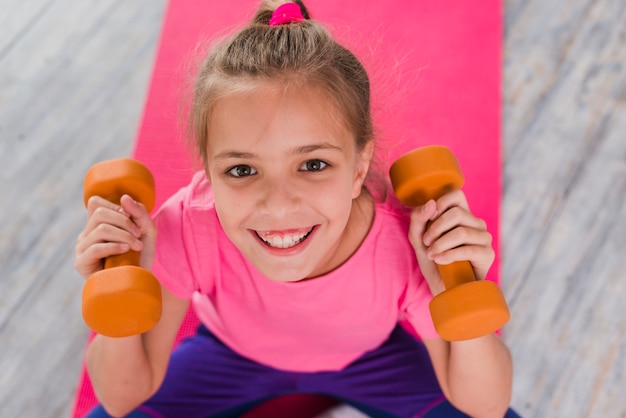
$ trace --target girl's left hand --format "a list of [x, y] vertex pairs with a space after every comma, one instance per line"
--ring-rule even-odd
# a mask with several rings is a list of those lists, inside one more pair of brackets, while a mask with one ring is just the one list
[[466, 260], [470, 262], [478, 280], [484, 279], [495, 258], [495, 253], [492, 247], [492, 237], [486, 228], [486, 223], [471, 213], [464, 193], [460, 190], [454, 190], [435, 200], [430, 200], [422, 206], [413, 209], [411, 215], [411, 222], [409, 232], [409, 239], [415, 250], [421, 270], [429, 284], [433, 295], [437, 294], [445, 290], [436, 264], [446, 265], [454, 262]]

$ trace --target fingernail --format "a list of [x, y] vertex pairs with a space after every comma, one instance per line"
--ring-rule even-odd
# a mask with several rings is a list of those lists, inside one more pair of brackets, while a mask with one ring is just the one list
[[135, 240], [132, 245], [132, 248], [137, 251], [141, 249], [142, 245], [142, 242], [139, 240]]
[[136, 205], [136, 201], [132, 198], [133, 197], [127, 194], [123, 195], [129, 200], [132, 205]]
[[433, 258], [433, 252], [429, 250], [426, 254], [429, 259], [432, 260]]
[[431, 243], [431, 239], [428, 235], [424, 235], [423, 238], [424, 245], [429, 246]]
[[139, 238], [141, 236], [141, 232], [138, 227], [134, 226], [132, 228], [132, 233], [135, 237]]

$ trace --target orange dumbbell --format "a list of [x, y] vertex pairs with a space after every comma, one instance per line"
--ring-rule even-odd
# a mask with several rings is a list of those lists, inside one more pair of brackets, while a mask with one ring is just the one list
[[[85, 283], [82, 295], [82, 309], [83, 317], [87, 325], [96, 332], [109, 337], [124, 337], [142, 333], [152, 328], [160, 320], [162, 307], [160, 284], [150, 272], [139, 267], [139, 252], [130, 251], [124, 254], [107, 257], [104, 263], [104, 269], [93, 274]], [[149, 212], [153, 208], [155, 201], [154, 180], [152, 175], [146, 167], [137, 161], [123, 158], [105, 161], [95, 164], [87, 173], [84, 180], [84, 201], [86, 206], [90, 197], [99, 196], [119, 205], [122, 195], [127, 194], [137, 201], [143, 203]]]
[[[466, 340], [486, 335], [495, 331], [508, 322], [510, 315], [505, 299], [499, 287], [492, 281], [477, 281], [472, 267], [468, 261], [461, 261], [446, 265], [437, 265], [446, 290], [432, 299], [430, 309], [435, 327], [441, 337], [450, 341]], [[464, 181], [457, 160], [448, 148], [441, 146], [427, 146], [405, 154], [392, 164], [389, 172], [396, 196], [407, 206], [420, 206], [432, 199], [437, 199], [451, 190], [462, 188]]]

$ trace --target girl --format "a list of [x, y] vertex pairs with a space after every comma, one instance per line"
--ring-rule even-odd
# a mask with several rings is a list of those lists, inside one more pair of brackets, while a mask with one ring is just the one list
[[[141, 251], [141, 266], [151, 269], [162, 285], [163, 315], [159, 323], [145, 334], [124, 338], [96, 337], [87, 349], [87, 367], [102, 407], [95, 408], [91, 416], [155, 416], [180, 417], [235, 416], [273, 396], [290, 393], [322, 393], [354, 406], [372, 416], [415, 416], [438, 410], [444, 413], [501, 418], [507, 410], [511, 392], [512, 369], [509, 351], [495, 335], [453, 343], [442, 340], [434, 330], [428, 308], [430, 298], [444, 290], [436, 265], [469, 259], [479, 279], [484, 278], [495, 257], [484, 222], [472, 215], [463, 192], [457, 190], [410, 212], [368, 179], [374, 148], [368, 76], [359, 61], [311, 19], [301, 3], [274, 4], [264, 2], [250, 24], [209, 54], [199, 73], [190, 116], [204, 170], [160, 208], [153, 221], [143, 206], [124, 195], [119, 206], [96, 196], [88, 202], [88, 222], [77, 243], [76, 269], [86, 278], [102, 268], [102, 258], [132, 250]], [[171, 351], [177, 330], [191, 302], [202, 323], [196, 335]], [[397, 323], [404, 319], [423, 340], [419, 342]]]

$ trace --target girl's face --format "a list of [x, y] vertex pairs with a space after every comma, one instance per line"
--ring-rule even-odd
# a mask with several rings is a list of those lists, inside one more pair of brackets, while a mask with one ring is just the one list
[[[267, 87], [220, 99], [214, 108], [208, 129], [207, 160], [207, 175], [213, 187], [216, 210], [224, 230], [233, 243], [262, 274], [275, 281], [296, 281], [321, 275], [339, 266], [356, 250], [367, 232], [373, 215], [373, 207], [368, 196], [360, 194], [374, 146], [370, 145], [358, 153], [352, 134], [339, 122], [338, 112], [325, 95], [313, 89], [286, 89]], [[356, 205], [359, 200], [370, 205]]]

